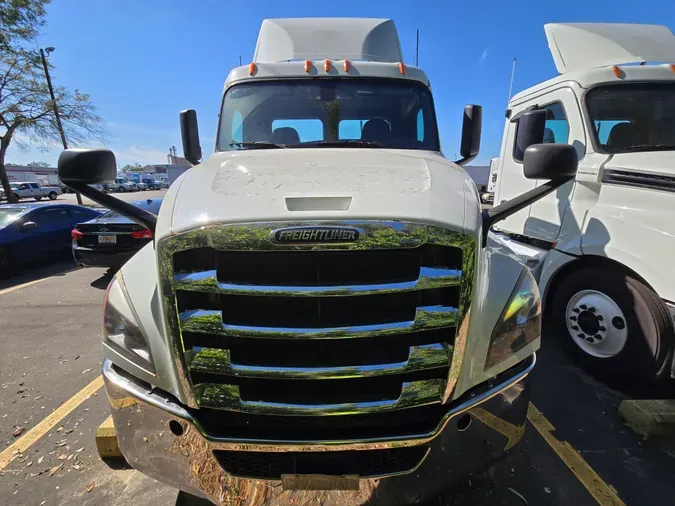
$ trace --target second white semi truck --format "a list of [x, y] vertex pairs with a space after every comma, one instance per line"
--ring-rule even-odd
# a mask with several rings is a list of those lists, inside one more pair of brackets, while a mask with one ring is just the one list
[[[535, 269], [551, 329], [557, 333], [564, 347], [587, 369], [618, 385], [654, 382], [673, 375], [675, 296], [675, 269], [672, 264], [675, 247], [675, 66], [675, 38], [667, 26], [582, 23], [545, 25], [549, 46], [560, 75], [516, 94], [509, 103], [498, 168], [499, 177], [494, 204], [513, 201], [523, 192], [548, 185], [547, 180], [527, 178], [522, 157], [530, 142], [573, 146], [581, 162], [576, 177], [545, 197], [495, 225]], [[532, 138], [518, 136], [526, 113], [529, 120], [538, 115]]]

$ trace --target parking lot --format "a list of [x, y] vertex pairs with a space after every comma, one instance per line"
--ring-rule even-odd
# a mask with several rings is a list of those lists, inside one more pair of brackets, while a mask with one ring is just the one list
[[[109, 414], [100, 374], [100, 323], [103, 294], [110, 277], [104, 269], [78, 269], [71, 261], [36, 268], [0, 284], [0, 410], [0, 504], [35, 505], [65, 505], [134, 504], [167, 505], [182, 504], [177, 491], [152, 480], [119, 463], [105, 464], [98, 456], [94, 435], [97, 427]], [[544, 337], [544, 346], [538, 356], [532, 402], [524, 439], [510, 457], [439, 498], [437, 504], [454, 505], [502, 504], [507, 505], [645, 505], [670, 503], [675, 495], [675, 460], [652, 441], [643, 441], [623, 425], [616, 411], [623, 396], [603, 386], [576, 368], [560, 351], [553, 340]]]

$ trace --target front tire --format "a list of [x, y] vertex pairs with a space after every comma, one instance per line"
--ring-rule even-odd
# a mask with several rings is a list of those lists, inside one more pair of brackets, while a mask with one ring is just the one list
[[124, 192], [127, 190], [122, 186], [119, 187], [119, 192]]
[[52, 192], [49, 193], [48, 196], [50, 200], [56, 200], [57, 198], [57, 193], [52, 191]]
[[672, 321], [660, 298], [644, 283], [632, 276], [617, 269], [594, 267], [574, 272], [563, 280], [553, 295], [552, 322], [566, 352], [591, 374], [601, 377], [613, 386], [622, 386], [628, 383], [651, 384], [668, 375], [674, 340]]

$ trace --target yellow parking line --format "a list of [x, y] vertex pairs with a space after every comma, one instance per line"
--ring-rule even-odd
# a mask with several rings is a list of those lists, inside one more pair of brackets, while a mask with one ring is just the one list
[[[41, 282], [56, 277], [56, 275], [52, 275], [44, 278], [42, 278], [28, 282], [8, 288], [0, 290], [0, 295], [1, 295], [15, 291]], [[77, 268], [69, 269], [58, 274], [60, 275], [66, 274], [80, 269], [81, 267], [75, 267]]]
[[567, 442], [558, 440], [553, 434], [555, 428], [534, 405], [530, 403], [527, 415], [528, 419], [543, 438], [556, 453], [593, 497], [601, 506], [625, 506], [624, 502], [620, 499], [615, 491], [606, 483], [602, 479], [574, 448]]
[[0, 472], [18, 455], [24, 452], [49, 431], [103, 385], [103, 377], [99, 376], [76, 394], [56, 409], [48, 416], [36, 425], [17, 441], [8, 447], [0, 453]]

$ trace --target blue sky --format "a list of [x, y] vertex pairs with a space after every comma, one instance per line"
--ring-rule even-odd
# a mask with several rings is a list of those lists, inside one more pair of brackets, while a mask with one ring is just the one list
[[[57, 0], [48, 7], [48, 23], [38, 41], [41, 47], [56, 46], [50, 58], [56, 68], [52, 76], [55, 83], [89, 93], [107, 124], [110, 138], [108, 146], [113, 149], [121, 166], [127, 163], [164, 163], [170, 146], [175, 145], [181, 153], [178, 114], [181, 109], [196, 108], [204, 153], [212, 152], [223, 81], [233, 66], [251, 61], [261, 21], [266, 17], [351, 16], [394, 18], [407, 62], [414, 63], [415, 29], [420, 28], [420, 65], [430, 77], [435, 98], [442, 144], [447, 157], [452, 157], [459, 148], [462, 108], [467, 102], [484, 106], [482, 150], [475, 164], [486, 163], [499, 152], [513, 57], [517, 57], [514, 93], [557, 74], [542, 30], [545, 22], [607, 22], [662, 23], [675, 19], [675, 3], [658, 0], [644, 0], [637, 5], [633, 2], [570, 0], [563, 2], [532, 2], [527, 0], [456, 2], [433, 0], [424, 4], [400, 0], [384, 0], [325, 2], [302, 0], [240, 2], [209, 0], [95, 0]], [[16, 164], [39, 159], [55, 165], [59, 146], [33, 147], [25, 152], [11, 145], [6, 161]]]

